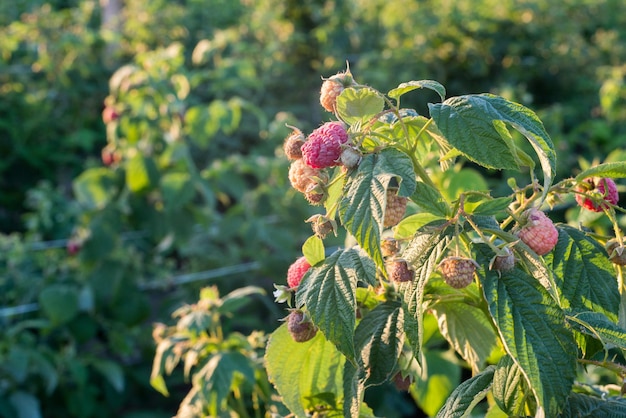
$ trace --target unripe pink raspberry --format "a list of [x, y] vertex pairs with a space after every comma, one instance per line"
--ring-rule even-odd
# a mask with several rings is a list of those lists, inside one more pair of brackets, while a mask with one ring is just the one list
[[323, 125], [312, 132], [302, 147], [302, 158], [307, 165], [312, 168], [323, 168], [340, 165], [340, 157], [342, 150], [342, 144], [345, 144], [349, 138], [344, 124], [340, 122], [328, 122]]
[[394, 259], [386, 263], [386, 268], [390, 281], [395, 282], [408, 282], [412, 281], [415, 277], [415, 271], [410, 268], [406, 260], [400, 259]]
[[392, 227], [396, 225], [403, 219], [407, 206], [408, 200], [406, 197], [398, 196], [396, 189], [387, 189], [387, 200], [383, 224], [384, 228]]
[[473, 259], [465, 258], [463, 257], [451, 256], [442, 260], [438, 267], [441, 274], [445, 282], [452, 287], [458, 289], [466, 287], [473, 281], [475, 272], [478, 265]]
[[305, 141], [305, 136], [299, 129], [292, 127], [293, 130], [290, 134], [285, 140], [283, 145], [283, 149], [285, 154], [289, 160], [296, 160], [302, 158], [302, 153], [301, 148]]
[[595, 212], [601, 212], [609, 207], [607, 203], [614, 205], [616, 205], [619, 199], [616, 183], [610, 178], [602, 178], [598, 179], [588, 178], [575, 189], [580, 193], [575, 193], [575, 199], [580, 206], [588, 210]]
[[295, 342], [305, 342], [314, 338], [317, 333], [317, 328], [309, 318], [300, 310], [292, 310], [287, 318], [287, 324], [288, 330]]
[[287, 282], [290, 288], [297, 288], [301, 281], [303, 276], [308, 271], [311, 266], [310, 265], [304, 256], [301, 256], [292, 263], [288, 269], [287, 274]]
[[289, 172], [289, 179], [292, 187], [302, 193], [305, 193], [310, 185], [316, 183], [315, 178], [320, 176], [320, 170], [310, 167], [304, 163], [302, 159], [299, 159], [292, 162]]
[[119, 114], [118, 114], [113, 106], [107, 106], [103, 109], [102, 114], [102, 119], [104, 123], [104, 124], [108, 124], [118, 119], [119, 118]]
[[558, 232], [550, 219], [541, 211], [536, 208], [532, 208], [525, 211], [522, 215], [522, 227], [517, 234], [520, 239], [538, 255], [544, 255], [551, 251], [555, 246], [558, 240]]
[[351, 73], [347, 70], [346, 72], [336, 74], [327, 79], [326, 78], [322, 84], [320, 95], [320, 102], [323, 108], [329, 112], [335, 112], [336, 108], [336, 101], [338, 96], [342, 93], [345, 88], [355, 85], [355, 83]]

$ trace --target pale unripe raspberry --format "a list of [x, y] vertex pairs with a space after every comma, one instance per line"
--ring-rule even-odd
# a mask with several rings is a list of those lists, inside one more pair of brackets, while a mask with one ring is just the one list
[[322, 205], [326, 197], [326, 193], [321, 185], [316, 183], [313, 183], [307, 187], [307, 189], [304, 194], [305, 198], [310, 204], [314, 206], [318, 206]]
[[381, 249], [383, 257], [392, 257], [399, 253], [400, 249], [400, 243], [395, 239], [387, 237], [381, 241]]
[[308, 188], [311, 184], [315, 184], [315, 177], [319, 177], [320, 173], [320, 170], [312, 168], [305, 164], [301, 158], [292, 162], [289, 172], [289, 179], [293, 188], [304, 194]]
[[551, 251], [555, 246], [558, 240], [558, 232], [550, 219], [542, 211], [535, 208], [530, 208], [522, 214], [522, 227], [517, 234], [520, 239], [538, 255], [544, 255]]
[[296, 160], [302, 158], [302, 153], [301, 148], [305, 141], [305, 136], [300, 130], [296, 128], [292, 128], [293, 130], [289, 136], [285, 140], [283, 145], [283, 149], [285, 154], [289, 160]]
[[296, 288], [300, 283], [304, 274], [308, 271], [311, 266], [310, 265], [304, 256], [301, 256], [292, 263], [288, 269], [287, 274], [287, 282], [290, 288]]
[[315, 214], [305, 221], [310, 222], [312, 230], [319, 238], [323, 239], [331, 232], [336, 234], [337, 225], [335, 221], [324, 216], [325, 215]]
[[513, 252], [508, 247], [504, 247], [501, 254], [499, 254], [493, 257], [490, 264], [490, 269], [494, 269], [500, 272], [504, 272], [509, 271], [513, 269], [516, 261]]
[[342, 93], [345, 88], [355, 85], [354, 80], [350, 72], [346, 71], [345, 73], [339, 73], [323, 81], [320, 93], [320, 103], [324, 109], [330, 112], [335, 112], [337, 97]]
[[624, 245], [620, 245], [618, 239], [613, 239], [608, 241], [605, 247], [609, 256], [609, 260], [614, 263], [622, 266], [626, 265], [626, 248]]
[[[601, 212], [609, 207], [608, 203], [616, 205], [619, 199], [617, 187], [614, 181], [610, 178], [602, 178], [598, 179], [588, 178], [576, 188], [577, 191], [583, 194], [575, 193], [575, 199], [580, 206], [588, 210], [595, 212]], [[595, 200], [585, 195], [587, 194], [596, 198]]]
[[314, 338], [317, 332], [317, 328], [305, 314], [300, 310], [292, 310], [287, 318], [287, 324], [288, 330], [295, 342], [305, 342]]
[[473, 259], [451, 256], [441, 261], [438, 268], [445, 282], [452, 287], [458, 289], [466, 287], [473, 281], [475, 272], [478, 265]]
[[405, 197], [399, 196], [396, 194], [397, 190], [393, 189], [387, 189], [387, 200], [383, 224], [384, 228], [392, 227], [398, 224], [403, 218], [407, 207], [408, 199]]
[[356, 149], [352, 147], [348, 146], [343, 149], [340, 156], [341, 163], [345, 168], [351, 169], [357, 167], [360, 162], [362, 158], [362, 154]]
[[309, 167], [316, 168], [324, 168], [340, 165], [340, 157], [342, 150], [342, 145], [348, 141], [349, 137], [344, 124], [340, 122], [328, 122], [323, 125], [312, 132], [302, 147], [302, 157], [304, 161]]
[[408, 282], [412, 281], [415, 277], [415, 271], [410, 268], [406, 260], [400, 259], [394, 259], [386, 263], [386, 268], [390, 281], [397, 282]]

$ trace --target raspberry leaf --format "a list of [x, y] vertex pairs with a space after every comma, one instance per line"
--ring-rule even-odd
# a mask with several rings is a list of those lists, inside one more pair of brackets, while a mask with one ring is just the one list
[[[411, 391], [413, 396], [422, 410], [430, 417], [435, 416], [445, 403], [455, 387], [457, 387], [461, 381], [461, 369], [460, 365], [450, 361], [450, 353], [439, 349], [433, 349], [431, 350], [425, 350], [423, 354], [423, 372], [419, 373], [415, 381], [415, 391]], [[417, 368], [413, 365], [413, 370], [417, 372]]]
[[580, 311], [594, 311], [603, 313], [612, 321], [616, 322], [620, 303], [620, 296], [615, 277], [614, 268], [602, 246], [596, 241], [577, 229], [563, 225], [558, 225], [559, 237], [554, 251], [545, 257], [547, 265], [554, 273], [554, 280], [559, 291], [562, 307]]
[[468, 416], [471, 411], [487, 394], [491, 387], [495, 369], [495, 366], [489, 366], [484, 371], [465, 381], [458, 386], [451, 394], [443, 407], [439, 411], [436, 416], [438, 418], [460, 418]]
[[519, 367], [509, 355], [505, 355], [499, 360], [494, 375], [492, 389], [494, 400], [499, 408], [510, 416], [523, 416], [526, 402], [526, 391], [528, 390], [523, 373]]
[[302, 247], [302, 252], [306, 259], [308, 263], [312, 266], [324, 260], [325, 256], [325, 250], [324, 245], [322, 239], [315, 235], [313, 235], [306, 240]]
[[399, 184], [398, 196], [410, 196], [416, 188], [416, 181], [411, 160], [407, 155], [397, 150], [389, 148], [382, 151], [378, 154], [371, 154], [364, 157], [357, 170], [348, 177], [340, 203], [339, 212], [341, 221], [344, 226], [356, 239], [359, 244], [372, 258], [381, 269], [384, 265], [380, 245], [380, 239], [383, 226], [386, 191], [392, 179], [396, 179]]
[[599, 398], [580, 393], [571, 393], [565, 408], [560, 416], [561, 418], [580, 417], [613, 417], [626, 416], [626, 398], [621, 396], [617, 397]]
[[440, 97], [442, 101], [445, 100], [446, 91], [445, 87], [438, 82], [433, 80], [420, 80], [418, 81], [411, 81], [402, 83], [397, 87], [388, 92], [389, 97], [397, 100], [403, 95], [407, 93], [416, 89], [426, 88], [436, 92]]
[[335, 400], [341, 399], [343, 395], [343, 367], [346, 360], [331, 342], [327, 341], [320, 332], [311, 340], [300, 343], [293, 341], [287, 329], [287, 325], [283, 324], [272, 333], [268, 342], [265, 355], [265, 363], [269, 380], [276, 388], [281, 397], [283, 402], [295, 416], [307, 416], [307, 410], [312, 409], [317, 405], [321, 394], [335, 394]]
[[[566, 401], [576, 376], [576, 357], [577, 349], [573, 334], [565, 325], [565, 315], [544, 287], [523, 270], [517, 269], [499, 273], [489, 270], [481, 269], [483, 289], [490, 313], [495, 323], [507, 353], [511, 356], [522, 371], [535, 395], [540, 409], [545, 410], [546, 416], [557, 416]], [[477, 245], [478, 261], [481, 266], [487, 266], [491, 253], [486, 245]]]
[[361, 123], [366, 122], [374, 117], [382, 111], [384, 107], [384, 99], [379, 93], [372, 89], [368, 88], [347, 88], [337, 97], [337, 111], [340, 118], [345, 122], [351, 125], [357, 123]]
[[621, 162], [617, 162], [601, 164], [588, 169], [583, 171], [576, 176], [576, 181], [581, 181], [587, 178], [592, 177], [626, 178], [626, 162], [622, 161]]
[[604, 314], [597, 312], [579, 312], [566, 316], [567, 322], [576, 330], [600, 340], [607, 349], [614, 346], [621, 348], [622, 350], [626, 350], [626, 331], [610, 320]]
[[368, 385], [379, 385], [386, 381], [394, 371], [404, 343], [404, 334], [403, 330], [404, 320], [404, 314], [401, 303], [393, 300], [379, 305], [366, 315], [360, 322], [356, 329], [354, 338], [356, 352], [359, 353], [357, 360], [363, 369], [369, 370]]
[[435, 188], [422, 182], [417, 182], [415, 191], [411, 197], [411, 200], [424, 212], [443, 217], [448, 217], [449, 207], [445, 200], [439, 191]]
[[417, 214], [410, 215], [403, 219], [394, 229], [394, 239], [404, 239], [411, 238], [414, 234], [416, 230], [420, 229], [424, 226], [437, 221], [443, 222], [447, 218], [445, 218], [428, 213], [415, 213]]
[[356, 320], [356, 290], [357, 280], [372, 285], [376, 285], [376, 267], [370, 258], [358, 247], [353, 247], [348, 249], [337, 251], [325, 259], [323, 263], [310, 268], [303, 278], [296, 293], [296, 303], [298, 307], [305, 306], [313, 321], [329, 341], [333, 342], [341, 352], [345, 354], [349, 359], [354, 359], [355, 355], [353, 336]]

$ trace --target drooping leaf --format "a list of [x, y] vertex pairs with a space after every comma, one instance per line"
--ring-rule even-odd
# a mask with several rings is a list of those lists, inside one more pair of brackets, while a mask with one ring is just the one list
[[407, 155], [393, 148], [388, 148], [377, 154], [371, 154], [364, 157], [358, 168], [347, 180], [344, 191], [344, 195], [340, 202], [339, 212], [341, 221], [345, 227], [356, 239], [359, 244], [372, 258], [379, 267], [383, 268], [383, 260], [380, 248], [380, 242], [386, 203], [386, 191], [392, 179], [396, 179], [399, 184], [398, 192], [399, 196], [410, 196], [416, 188], [416, 181], [411, 160]]
[[341, 119], [347, 123], [352, 124], [360, 122], [365, 122], [374, 117], [382, 111], [384, 107], [384, 98], [374, 90], [369, 88], [346, 88], [337, 99], [337, 111]]
[[444, 302], [436, 304], [433, 310], [438, 322], [441, 333], [451, 345], [472, 368], [475, 374], [481, 369], [497, 344], [496, 335], [490, 320], [480, 308], [465, 303], [453, 302]]
[[422, 322], [423, 314], [423, 302], [424, 290], [427, 280], [435, 269], [439, 258], [451, 240], [451, 231], [447, 229], [443, 231], [437, 230], [433, 232], [419, 231], [407, 245], [401, 255], [415, 271], [415, 279], [410, 282], [406, 282], [398, 284], [398, 291], [402, 298], [404, 307], [408, 313], [405, 318], [405, 331], [413, 349], [415, 357], [419, 359], [423, 340], [423, 327]]
[[337, 345], [338, 349], [351, 359], [355, 358], [353, 335], [356, 322], [356, 286], [358, 280], [375, 286], [376, 281], [376, 267], [370, 258], [358, 247], [353, 247], [344, 250], [340, 249], [324, 260], [324, 262], [310, 268], [303, 278], [296, 293], [296, 303], [300, 308], [305, 305], [313, 320], [327, 339]]
[[515, 416], [522, 415], [524, 411], [525, 399], [526, 394], [524, 392], [527, 388], [525, 379], [519, 367], [509, 355], [505, 355], [500, 360], [497, 365], [494, 375], [492, 389], [492, 393], [495, 401], [499, 408], [510, 416]]
[[462, 418], [467, 417], [473, 408], [484, 398], [491, 387], [495, 369], [495, 366], [489, 366], [484, 371], [461, 383], [452, 393], [449, 397], [445, 405], [439, 411], [436, 416], [438, 418]]
[[432, 80], [421, 80], [417, 81], [411, 81], [402, 83], [397, 87], [388, 92], [388, 97], [395, 99], [399, 99], [399, 97], [407, 93], [416, 89], [426, 88], [434, 91], [440, 96], [442, 101], [445, 100], [446, 91], [444, 86], [436, 81]]
[[379, 305], [363, 317], [356, 329], [354, 337], [356, 351], [358, 355], [358, 361], [361, 367], [369, 371], [367, 385], [378, 385], [386, 381], [394, 370], [404, 343], [404, 314], [401, 303], [390, 301]]
[[613, 347], [618, 347], [626, 351], [626, 331], [610, 320], [604, 314], [597, 312], [578, 312], [566, 317], [568, 323], [578, 331], [591, 336], [601, 341], [607, 349]]
[[[573, 384], [576, 373], [576, 344], [572, 333], [565, 325], [565, 315], [556, 302], [542, 285], [524, 271], [519, 268], [499, 274], [493, 270], [479, 269], [482, 280], [484, 294], [488, 304], [489, 311], [497, 327], [506, 351], [513, 359], [523, 372], [540, 408], [544, 409], [548, 416], [556, 416], [562, 408]], [[477, 249], [477, 261], [482, 266], [488, 265], [490, 252], [481, 244]]]
[[563, 411], [557, 418], [588, 418], [621, 417], [626, 416], [626, 398], [622, 397], [617, 397], [599, 398], [580, 393], [571, 393]]
[[302, 252], [307, 261], [310, 265], [314, 265], [321, 261], [323, 261], [325, 257], [325, 250], [323, 242], [317, 235], [313, 235], [306, 240], [302, 247]]
[[326, 340], [320, 332], [312, 339], [306, 342], [299, 343], [294, 341], [288, 331], [286, 324], [283, 324], [272, 333], [268, 342], [265, 355], [265, 364], [270, 382], [274, 385], [281, 396], [283, 402], [295, 416], [306, 416], [308, 411], [316, 405], [312, 403], [316, 396], [326, 393], [333, 393], [337, 399], [341, 399], [343, 395], [343, 371], [345, 359], [332, 343]]
[[518, 157], [517, 149], [510, 137], [502, 132], [505, 128], [502, 122], [510, 125], [524, 135], [534, 149], [540, 161], [544, 175], [544, 194], [550, 186], [556, 170], [556, 153], [552, 142], [541, 121], [534, 112], [524, 106], [490, 94], [452, 97], [440, 104], [429, 104], [430, 113], [439, 129], [451, 144], [471, 160], [488, 168], [511, 169], [518, 169], [520, 161]]
[[596, 241], [577, 229], [560, 224], [557, 228], [559, 232], [559, 237], [555, 249], [544, 258], [548, 266], [554, 273], [554, 279], [561, 295], [561, 304], [564, 309], [569, 308], [578, 311], [590, 311], [601, 312], [613, 321], [617, 321], [617, 317], [620, 301], [620, 296], [613, 266], [609, 260], [603, 247]]
[[578, 181], [581, 181], [589, 177], [598, 177], [621, 178], [626, 178], [626, 161], [619, 161], [621, 162], [616, 162], [600, 164], [583, 171], [577, 175], [575, 179]]

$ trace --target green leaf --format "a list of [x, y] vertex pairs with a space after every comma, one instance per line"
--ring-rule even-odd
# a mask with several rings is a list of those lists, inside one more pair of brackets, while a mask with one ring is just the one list
[[420, 80], [418, 81], [411, 81], [402, 83], [397, 87], [388, 92], [388, 96], [391, 98], [396, 99], [405, 94], [416, 89], [426, 88], [434, 91], [440, 95], [442, 101], [445, 100], [446, 91], [444, 86], [436, 81], [432, 80]]
[[436, 221], [443, 221], [445, 218], [429, 213], [419, 213], [410, 215], [403, 219], [394, 229], [394, 238], [399, 239], [404, 239], [412, 237], [416, 231], [429, 224]]
[[76, 316], [79, 311], [79, 292], [76, 288], [63, 284], [52, 284], [43, 289], [39, 295], [39, 303], [43, 311], [54, 324], [58, 325], [67, 322]]
[[[497, 272], [480, 268], [480, 274], [482, 278], [483, 289], [490, 313], [497, 327], [506, 350], [523, 372], [541, 408], [545, 409], [547, 416], [556, 416], [563, 406], [573, 384], [576, 373], [576, 359], [577, 347], [572, 333], [565, 325], [565, 315], [544, 287], [537, 281], [524, 271], [517, 268], [507, 272]], [[477, 260], [482, 267], [488, 265], [491, 254], [486, 245], [480, 245], [476, 247], [478, 255]]]
[[444, 231], [426, 232], [420, 229], [407, 245], [401, 255], [415, 271], [415, 279], [410, 282], [400, 283], [397, 290], [402, 297], [404, 307], [409, 314], [405, 318], [405, 331], [413, 349], [415, 357], [419, 359], [419, 355], [423, 341], [423, 304], [424, 288], [430, 276], [435, 269], [438, 261], [451, 239], [451, 228]]
[[138, 153], [128, 160], [126, 167], [126, 183], [128, 188], [131, 192], [138, 193], [148, 190], [152, 186], [154, 178], [154, 162], [150, 159], [146, 158]]
[[307, 410], [311, 410], [316, 406], [311, 402], [317, 395], [325, 393], [334, 393], [336, 399], [341, 399], [343, 395], [343, 371], [345, 359], [332, 343], [328, 342], [320, 332], [314, 338], [306, 342], [298, 343], [293, 340], [288, 331], [285, 323], [272, 333], [267, 344], [265, 356], [265, 364], [269, 380], [273, 384], [280, 395], [282, 401], [295, 416], [302, 417], [307, 416]]
[[312, 267], [306, 273], [298, 287], [296, 294], [296, 302], [299, 307], [305, 306], [313, 321], [329, 341], [333, 342], [341, 352], [351, 359], [355, 357], [353, 335], [356, 322], [356, 286], [358, 281], [372, 285], [376, 285], [376, 267], [370, 258], [358, 247], [354, 247], [337, 251], [325, 259], [323, 263]]
[[189, 173], [179, 173], [174, 172], [164, 174], [160, 182], [160, 187], [165, 205], [168, 210], [173, 211], [179, 209], [184, 206], [192, 200], [195, 194], [193, 183], [191, 182]]
[[453, 302], [443, 302], [435, 304], [433, 311], [438, 320], [440, 332], [451, 345], [471, 367], [475, 374], [483, 367], [497, 343], [496, 334], [490, 320], [480, 308], [465, 303]]
[[361, 367], [369, 371], [366, 385], [378, 385], [384, 383], [394, 371], [404, 343], [404, 313], [401, 303], [394, 301], [388, 301], [379, 305], [363, 317], [356, 329], [354, 337], [355, 349], [359, 356], [358, 361]]
[[505, 211], [509, 206], [514, 199], [511, 197], [502, 197], [498, 198], [485, 199], [479, 202], [471, 211], [472, 214], [485, 216], [498, 215], [505, 213]]
[[222, 303], [217, 312], [225, 314], [234, 312], [243, 306], [253, 301], [253, 299], [249, 296], [256, 295], [265, 295], [266, 293], [264, 289], [256, 286], [247, 286], [245, 287], [237, 288], [222, 298]]
[[453, 354], [449, 351], [445, 352], [437, 350], [424, 350], [424, 358], [423, 375], [419, 375], [414, 384], [410, 389], [412, 396], [423, 411], [430, 416], [434, 416], [443, 406], [452, 392], [459, 384], [461, 380], [461, 368], [457, 362]]
[[505, 355], [499, 360], [493, 379], [492, 391], [494, 399], [499, 408], [510, 416], [516, 416], [523, 415], [525, 402], [526, 402], [524, 390], [527, 389], [524, 376], [521, 370], [509, 355]]
[[102, 375], [117, 392], [121, 392], [124, 390], [125, 384], [124, 372], [119, 364], [113, 361], [107, 360], [94, 359], [91, 363], [96, 370]]
[[437, 413], [436, 417], [441, 418], [463, 418], [468, 416], [473, 408], [485, 397], [491, 386], [495, 370], [495, 366], [489, 366], [482, 372], [467, 380], [462, 383], [454, 390], [441, 410]]
[[594, 397], [580, 393], [571, 393], [565, 408], [558, 418], [599, 418], [622, 417], [626, 416], [626, 398], [622, 397], [614, 397], [600, 398]]
[[150, 384], [153, 388], [164, 396], [169, 396], [169, 394], [163, 375], [158, 375], [152, 376], [150, 379]]
[[549, 254], [544, 257], [548, 266], [554, 273], [554, 279], [561, 295], [561, 304], [564, 309], [570, 308], [577, 311], [593, 311], [602, 313], [616, 323], [620, 301], [620, 297], [614, 267], [608, 259], [606, 251], [598, 242], [577, 229], [560, 224], [557, 228], [559, 232], [559, 237], [555, 249]]
[[509, 169], [518, 169], [519, 161], [516, 148], [509, 135], [505, 135], [505, 128], [501, 122], [507, 123], [524, 135], [534, 149], [541, 163], [544, 175], [544, 194], [550, 186], [556, 170], [556, 153], [552, 142], [541, 121], [534, 112], [524, 106], [490, 94], [470, 95], [450, 98], [440, 104], [429, 104], [430, 113], [441, 132], [455, 148], [459, 149], [467, 158], [488, 168]]
[[621, 162], [616, 162], [601, 164], [588, 169], [583, 171], [576, 176], [576, 181], [581, 181], [589, 177], [599, 177], [622, 178], [626, 178], [626, 161], [619, 161]]
[[15, 418], [41, 418], [42, 416], [39, 400], [30, 393], [22, 391], [14, 391], [8, 397], [8, 401], [18, 414]]
[[578, 331], [594, 337], [602, 342], [606, 349], [618, 347], [626, 351], [626, 331], [610, 320], [604, 314], [597, 312], [579, 312], [572, 315], [566, 316], [567, 322]]
[[313, 235], [306, 240], [302, 247], [302, 252], [308, 263], [312, 266], [324, 260], [325, 258], [325, 250], [323, 242], [317, 235]]
[[359, 244], [372, 258], [377, 265], [382, 268], [384, 264], [380, 248], [380, 242], [386, 202], [386, 191], [391, 180], [395, 178], [399, 184], [398, 195], [403, 196], [410, 196], [416, 188], [416, 180], [411, 160], [407, 155], [393, 148], [386, 148], [378, 154], [371, 154], [364, 157], [357, 170], [348, 177], [340, 204], [339, 210], [341, 222], [345, 227], [356, 239]]
[[383, 110], [384, 106], [384, 98], [377, 92], [370, 88], [346, 88], [337, 99], [337, 111], [340, 118], [347, 123], [351, 125], [361, 122], [365, 122], [373, 118]]
[[102, 209], [113, 197], [117, 191], [115, 174], [112, 170], [105, 168], [92, 168], [85, 171], [76, 178], [73, 183], [73, 188], [74, 194], [79, 203], [90, 209]]
[[346, 361], [344, 365], [343, 380], [343, 389], [344, 395], [343, 408], [344, 416], [354, 418], [360, 417], [360, 412], [365, 390], [365, 380], [364, 373], [362, 368], [357, 368], [353, 363]]
[[433, 187], [422, 182], [417, 182], [415, 191], [410, 199], [423, 211], [443, 218], [447, 217], [449, 209], [448, 205], [439, 191]]

